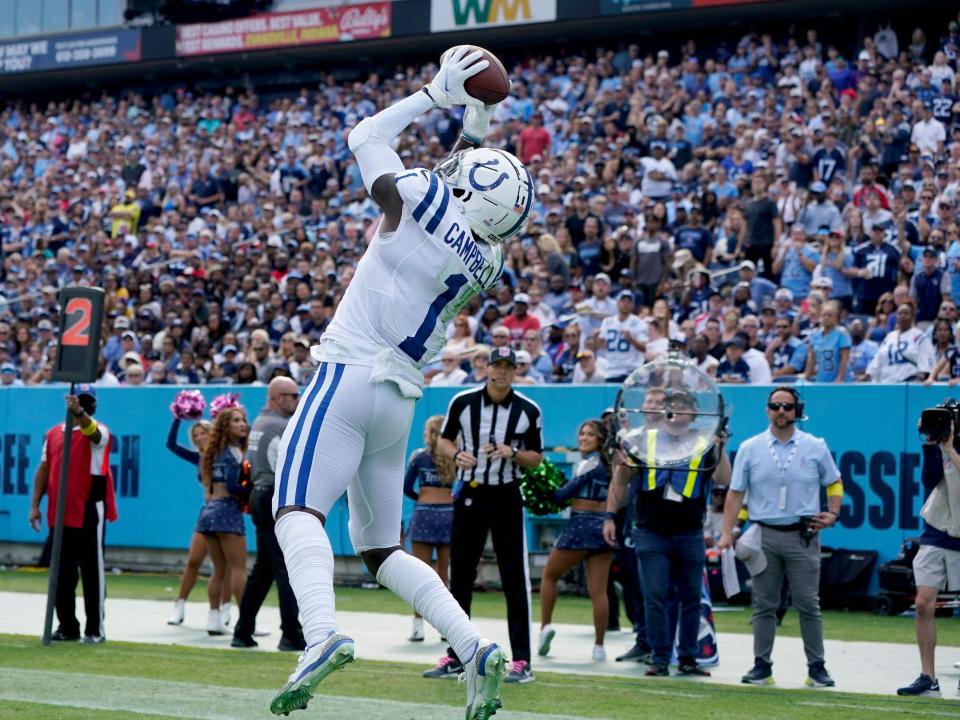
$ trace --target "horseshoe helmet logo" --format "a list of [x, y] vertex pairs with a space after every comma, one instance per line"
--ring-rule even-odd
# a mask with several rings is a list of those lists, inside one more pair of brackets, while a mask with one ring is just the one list
[[490, 191], [500, 186], [510, 176], [505, 172], [501, 172], [497, 178], [490, 184], [484, 185], [477, 181], [475, 175], [480, 168], [487, 167], [492, 169], [499, 165], [499, 160], [495, 158], [486, 161], [478, 162], [470, 169], [468, 177], [471, 185], [478, 191]]

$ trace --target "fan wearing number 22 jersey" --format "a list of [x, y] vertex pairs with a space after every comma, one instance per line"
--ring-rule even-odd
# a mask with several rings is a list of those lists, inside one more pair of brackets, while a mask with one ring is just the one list
[[372, 359], [385, 348], [390, 348], [398, 361], [422, 368], [439, 353], [445, 343], [444, 328], [472, 296], [494, 287], [500, 278], [504, 262], [502, 246], [476, 240], [465, 217], [453, 201], [452, 191], [434, 173], [421, 169], [397, 174], [394, 179], [403, 203], [402, 217], [396, 230], [387, 234], [378, 234], [359, 262], [356, 273], [318, 347], [313, 349], [317, 360], [325, 359], [327, 342], [337, 345], [336, 354], [357, 360]]

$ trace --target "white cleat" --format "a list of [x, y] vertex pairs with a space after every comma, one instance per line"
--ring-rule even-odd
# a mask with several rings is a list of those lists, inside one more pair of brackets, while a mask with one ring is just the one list
[[223, 626], [229, 627], [231, 623], [231, 619], [232, 605], [229, 601], [220, 605], [220, 621]]
[[185, 615], [185, 599], [177, 599], [174, 603], [173, 611], [167, 621], [167, 625], [180, 625], [183, 623]]
[[214, 636], [224, 635], [230, 632], [229, 628], [222, 624], [221, 617], [222, 617], [220, 609], [212, 608], [208, 612], [208, 616], [207, 631], [209, 635]]
[[592, 660], [595, 662], [605, 662], [607, 658], [605, 647], [601, 645], [594, 645], [592, 652]]
[[548, 624], [541, 629], [538, 642], [538, 655], [544, 657], [548, 655], [552, 641], [556, 634], [556, 630], [552, 624]]
[[473, 659], [464, 666], [464, 671], [459, 680], [467, 684], [467, 694], [466, 720], [489, 720], [502, 706], [500, 697], [503, 679], [506, 672], [506, 655], [497, 644], [481, 639]]
[[424, 622], [422, 618], [413, 618], [411, 633], [407, 640], [411, 642], [423, 642], [425, 638], [424, 629]]

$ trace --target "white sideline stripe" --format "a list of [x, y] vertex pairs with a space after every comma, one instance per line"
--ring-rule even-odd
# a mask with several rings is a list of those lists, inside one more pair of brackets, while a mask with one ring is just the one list
[[884, 707], [872, 705], [863, 705], [852, 703], [845, 703], [806, 701], [798, 701], [798, 705], [814, 707], [851, 709], [882, 713], [888, 713], [957, 718], [957, 712], [940, 712], [931, 709], [931, 705], [943, 702], [934, 698], [930, 698], [930, 702], [918, 705], [914, 708], [907, 705], [908, 701], [892, 707]]
[[[127, 677], [19, 669], [4, 667], [4, 686], [0, 693], [0, 700], [19, 701], [53, 706], [86, 708], [95, 710], [128, 712], [193, 720], [263, 720], [270, 717], [269, 708], [272, 691]], [[447, 720], [463, 709], [452, 706], [317, 694], [311, 702], [310, 710], [322, 709], [323, 715], [370, 720], [396, 720], [400, 718], [415, 718], [419, 720]], [[499, 711], [496, 717], [510, 720], [591, 720], [583, 717], [540, 713]]]

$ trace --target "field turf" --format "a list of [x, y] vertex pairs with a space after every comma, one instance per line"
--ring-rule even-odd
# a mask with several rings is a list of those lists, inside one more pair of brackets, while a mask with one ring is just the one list
[[[268, 701], [293, 667], [291, 654], [258, 653], [112, 642], [97, 647], [71, 643], [43, 648], [36, 638], [0, 634], [0, 717], [36, 720], [118, 720], [128, 718], [191, 718], [215, 720], [269, 718]], [[585, 718], [681, 720], [772, 718], [779, 720], [862, 720], [866, 718], [959, 718], [960, 705], [927, 699], [902, 699], [809, 690], [801, 691], [715, 685], [688, 680], [591, 678], [540, 672], [534, 684], [504, 687], [504, 710], [496, 717], [505, 720], [581, 720]], [[461, 718], [465, 688], [455, 682], [421, 679], [419, 666], [362, 660], [326, 680], [308, 710], [291, 718], [336, 718], [340, 720], [435, 720]]]

